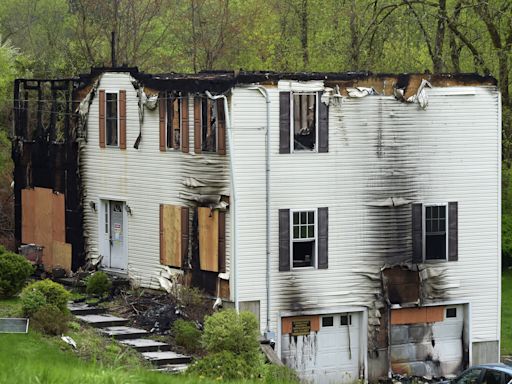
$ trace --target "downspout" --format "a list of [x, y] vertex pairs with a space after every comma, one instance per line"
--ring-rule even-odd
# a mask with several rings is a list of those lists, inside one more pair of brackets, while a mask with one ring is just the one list
[[270, 100], [268, 92], [264, 86], [256, 85], [248, 88], [252, 90], [258, 90], [265, 99], [266, 103], [266, 152], [265, 156], [266, 194], [265, 196], [266, 200], [266, 325], [265, 336], [267, 340], [275, 339], [275, 334], [270, 329], [270, 304], [271, 298], [270, 275], [271, 271], [270, 266], [270, 227], [271, 213], [270, 202], [271, 204], [270, 195], [270, 119]]
[[226, 95], [218, 95], [214, 96], [208, 91], [204, 91], [207, 97], [212, 100], [223, 99], [225, 111], [226, 127], [228, 134], [229, 157], [230, 169], [230, 176], [232, 200], [231, 204], [233, 213], [232, 220], [233, 245], [232, 246], [233, 251], [232, 260], [234, 273], [232, 273], [233, 278], [234, 298], [236, 310], [239, 311], [238, 288], [238, 263], [236, 259], [237, 257], [238, 231], [236, 223], [237, 209], [236, 209], [238, 197], [236, 193], [234, 172], [235, 168], [234, 155], [234, 150], [232, 134], [232, 129], [228, 103]]

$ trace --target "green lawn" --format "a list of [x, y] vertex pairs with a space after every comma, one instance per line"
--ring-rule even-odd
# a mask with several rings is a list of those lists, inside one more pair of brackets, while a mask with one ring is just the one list
[[502, 297], [501, 320], [501, 351], [502, 355], [512, 355], [512, 270], [508, 270], [503, 272], [502, 277]]

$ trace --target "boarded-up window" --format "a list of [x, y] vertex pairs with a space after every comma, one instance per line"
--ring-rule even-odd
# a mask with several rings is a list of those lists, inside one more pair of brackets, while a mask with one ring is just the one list
[[188, 213], [189, 211], [187, 207], [183, 207], [171, 205], [165, 205], [163, 203], [160, 207], [160, 260], [161, 264], [181, 268], [184, 260], [188, 254]]
[[55, 265], [59, 265], [65, 269], [69, 269], [71, 265], [71, 246], [65, 243], [66, 239], [65, 206], [65, 199], [63, 194], [53, 193], [51, 189], [42, 188], [22, 189], [22, 243], [27, 244], [33, 243], [43, 247], [43, 263], [48, 271]]
[[198, 210], [198, 228], [199, 246], [200, 266], [201, 270], [216, 272], [225, 272], [225, 213], [201, 206]]

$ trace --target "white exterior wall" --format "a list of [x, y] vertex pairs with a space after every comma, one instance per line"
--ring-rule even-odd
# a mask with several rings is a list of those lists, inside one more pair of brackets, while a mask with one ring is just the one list
[[[145, 109], [142, 131], [142, 140], [138, 149], [132, 148], [139, 133], [138, 98], [128, 73], [108, 73], [102, 75], [98, 89], [103, 89], [107, 92], [115, 92], [122, 88], [126, 90], [127, 119], [126, 126], [126, 150], [99, 147], [99, 125], [98, 96], [95, 97], [90, 107], [87, 131], [87, 141], [81, 152], [81, 170], [84, 189], [84, 227], [87, 257], [97, 257], [100, 253], [98, 239], [99, 208], [96, 213], [89, 206], [89, 201], [95, 201], [98, 208], [100, 198], [125, 201], [130, 206], [133, 214], [127, 216], [128, 224], [127, 246], [128, 256], [128, 274], [135, 282], [147, 287], [159, 288], [158, 278], [160, 272], [159, 233], [159, 204], [173, 204], [185, 206], [194, 206], [184, 198], [184, 194], [199, 193], [202, 188], [189, 188], [184, 185], [185, 177], [192, 177], [209, 185], [226, 195], [230, 195], [228, 164], [227, 156], [212, 154], [194, 155], [193, 150], [193, 99], [189, 98], [189, 154], [170, 150], [163, 152], [159, 151], [159, 116], [158, 107], [153, 111]], [[230, 218], [229, 210], [226, 214], [226, 267], [228, 273], [230, 266]]]
[[[425, 111], [416, 104], [407, 104], [386, 96], [369, 96], [359, 99], [345, 99], [341, 107], [332, 105], [329, 109], [329, 153], [304, 152], [279, 155], [279, 88], [269, 87], [271, 128], [271, 330], [278, 333], [280, 312], [314, 310], [347, 306], [368, 306], [371, 315], [377, 295], [381, 293], [380, 268], [399, 259], [386, 257], [393, 243], [382, 238], [382, 233], [389, 235], [395, 227], [403, 235], [404, 248], [410, 247], [410, 205], [406, 206], [403, 222], [372, 216], [370, 205], [389, 197], [403, 197], [413, 202], [436, 203], [458, 202], [458, 261], [425, 264], [427, 270], [421, 274], [423, 278], [439, 274], [432, 285], [439, 302], [469, 302], [471, 310], [471, 338], [473, 342], [499, 340], [500, 277], [500, 146], [499, 95], [495, 87], [459, 87], [427, 89], [429, 104]], [[265, 101], [257, 91], [235, 87], [232, 98], [233, 146], [235, 150], [235, 181], [237, 189], [238, 263], [237, 267], [238, 297], [240, 301], [261, 300], [261, 329], [265, 330], [266, 307], [265, 268]], [[329, 268], [278, 272], [278, 208], [305, 209], [329, 207]], [[287, 87], [287, 82], [280, 82], [278, 87]]]

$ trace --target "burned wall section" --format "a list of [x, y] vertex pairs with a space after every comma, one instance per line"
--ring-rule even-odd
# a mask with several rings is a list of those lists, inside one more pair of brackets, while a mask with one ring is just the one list
[[22, 239], [22, 190], [38, 187], [65, 194], [65, 240], [72, 245], [72, 269], [76, 270], [84, 261], [82, 232], [81, 185], [78, 167], [77, 121], [74, 112], [75, 103], [73, 96], [77, 83], [76, 79], [42, 80], [16, 79], [14, 89], [14, 129], [12, 139], [12, 158], [14, 162], [15, 229], [16, 246], [20, 246]]

